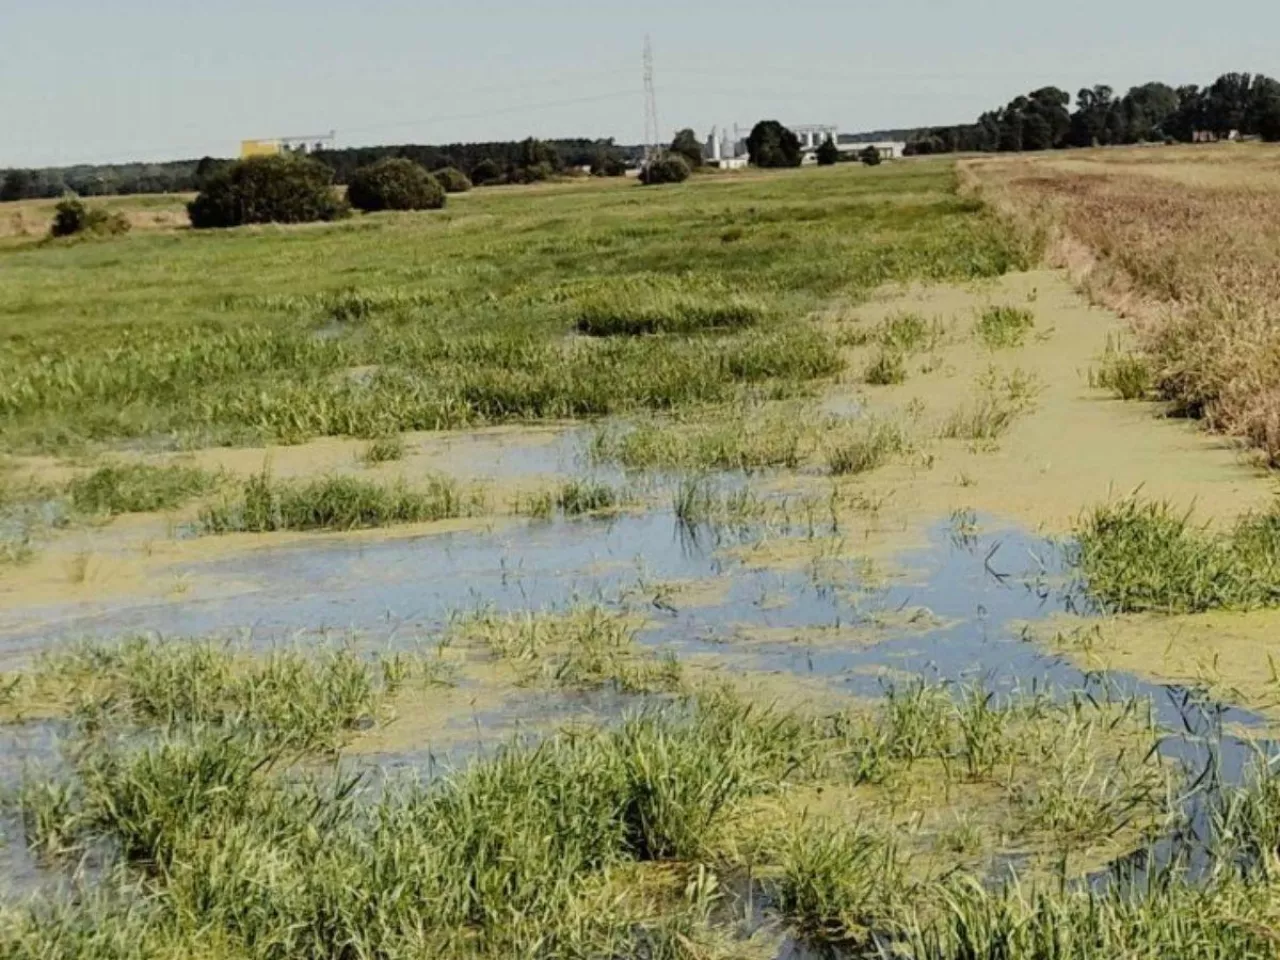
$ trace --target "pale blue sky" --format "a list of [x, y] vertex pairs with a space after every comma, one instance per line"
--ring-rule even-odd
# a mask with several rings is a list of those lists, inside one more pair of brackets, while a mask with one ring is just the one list
[[232, 155], [240, 139], [336, 130], [341, 145], [569, 136], [613, 136], [626, 143], [642, 140], [641, 51], [645, 32], [653, 37], [657, 67], [659, 120], [664, 129], [753, 122], [768, 115], [790, 123], [836, 123], [846, 130], [962, 122], [1033, 87], [1053, 83], [1070, 90], [1099, 81], [1121, 88], [1150, 79], [1205, 83], [1229, 69], [1280, 74], [1280, 4], [1274, 0], [1079, 0], [1049, 4], [1025, 0], [844, 0], [741, 0], [737, 2], [570, 0], [360, 0], [0, 0], [0, 166]]

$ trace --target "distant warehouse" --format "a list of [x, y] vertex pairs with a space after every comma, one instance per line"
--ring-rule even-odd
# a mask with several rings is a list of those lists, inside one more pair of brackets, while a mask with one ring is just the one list
[[[856, 135], [841, 134], [837, 125], [817, 124], [805, 124], [788, 127], [800, 140], [802, 151], [802, 164], [815, 164], [817, 150], [829, 137], [835, 142], [841, 153], [851, 157], [862, 153], [869, 147], [875, 149], [883, 161], [903, 157], [907, 143], [899, 141], [870, 141], [858, 139]], [[748, 165], [747, 135], [750, 129], [735, 124], [732, 128], [713, 127], [704, 145], [704, 159], [709, 166], [725, 169], [740, 169]]]

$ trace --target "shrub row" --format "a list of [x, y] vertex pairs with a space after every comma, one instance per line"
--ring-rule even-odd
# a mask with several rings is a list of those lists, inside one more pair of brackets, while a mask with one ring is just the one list
[[[207, 180], [197, 198], [187, 206], [193, 228], [228, 227], [261, 223], [297, 223], [334, 220], [348, 215], [352, 206], [363, 211], [439, 209], [445, 205], [446, 194], [465, 192], [473, 186], [464, 173], [449, 167], [432, 174], [415, 162], [402, 158], [386, 158], [361, 168], [352, 177], [344, 200], [334, 188], [332, 171], [322, 163], [307, 157], [283, 155], [245, 159], [219, 170]], [[79, 211], [68, 209], [69, 223], [85, 219], [82, 206]], [[60, 225], [55, 220], [55, 235]]]

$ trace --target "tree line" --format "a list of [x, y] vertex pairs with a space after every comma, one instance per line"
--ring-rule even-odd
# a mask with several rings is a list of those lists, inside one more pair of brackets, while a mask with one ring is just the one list
[[[629, 162], [633, 162], [642, 148], [619, 146], [611, 139], [563, 139], [542, 141], [530, 138], [522, 141], [428, 145], [410, 144], [320, 151], [313, 155], [333, 171], [335, 182], [346, 183], [357, 169], [386, 158], [409, 159], [433, 172], [450, 168], [463, 171], [476, 183], [528, 182], [559, 174], [570, 168], [583, 167], [601, 175], [621, 175]], [[217, 157], [169, 162], [87, 165], [58, 168], [11, 169], [0, 172], [0, 201], [54, 198], [70, 193], [85, 197], [117, 195], [194, 192], [200, 190], [210, 176], [232, 162]]]
[[959, 152], [1011, 152], [1155, 142], [1190, 142], [1250, 136], [1280, 142], [1280, 82], [1261, 74], [1226, 73], [1207, 87], [1192, 85], [1175, 87], [1156, 81], [1133, 87], [1122, 96], [1105, 84], [1079, 90], [1073, 111], [1071, 94], [1055, 86], [1044, 87], [1017, 97], [1003, 107], [982, 114], [975, 123], [926, 130], [908, 142], [908, 154]]

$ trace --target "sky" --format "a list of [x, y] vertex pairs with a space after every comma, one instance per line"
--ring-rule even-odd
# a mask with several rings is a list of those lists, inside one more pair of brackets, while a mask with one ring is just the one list
[[677, 0], [454, 0], [37, 0], [0, 0], [0, 168], [235, 155], [240, 139], [336, 132], [339, 146], [582, 136], [643, 141], [642, 48], [647, 33], [654, 47], [658, 119], [665, 136], [686, 125], [700, 131], [773, 117], [789, 124], [834, 123], [846, 132], [967, 122], [1018, 94], [1050, 83], [1071, 91], [1103, 81], [1118, 89], [1149, 80], [1206, 84], [1225, 71], [1280, 73], [1280, 4], [1273, 0], [1082, 0], [1051, 3], [1008, 0], [739, 0], [732, 2]]

